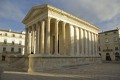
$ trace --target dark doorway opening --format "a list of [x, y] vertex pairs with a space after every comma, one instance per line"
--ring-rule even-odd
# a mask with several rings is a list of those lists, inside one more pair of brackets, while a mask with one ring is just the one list
[[111, 61], [111, 58], [109, 53], [106, 53], [106, 61]]
[[2, 55], [2, 61], [5, 61], [5, 55]]

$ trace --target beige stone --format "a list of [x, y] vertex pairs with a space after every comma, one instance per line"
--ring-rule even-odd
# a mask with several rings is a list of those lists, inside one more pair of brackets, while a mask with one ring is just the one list
[[[27, 29], [28, 27], [29, 33], [30, 33], [32, 38], [29, 38], [29, 43], [27, 43], [31, 45], [25, 45], [30, 47], [32, 47], [31, 48], [31, 52], [29, 51], [30, 49], [26, 50], [27, 52], [24, 54], [30, 54], [29, 58], [29, 67], [28, 71], [30, 72], [39, 71], [43, 70], [48, 69], [56, 68], [61, 66], [74, 65], [90, 63], [95, 63], [100, 62], [100, 56], [96, 55], [96, 49], [95, 45], [97, 44], [97, 41], [94, 40], [97, 38], [94, 38], [94, 35], [98, 35], [99, 28], [96, 27], [76, 17], [72, 16], [72, 15], [61, 10], [52, 6], [45, 4], [46, 5], [42, 5], [33, 7], [32, 8], [24, 19], [23, 22], [26, 26]], [[37, 30], [38, 26], [36, 23], [42, 23], [41, 27], [40, 25], [40, 30]], [[90, 55], [89, 53], [89, 48], [89, 47], [93, 47], [94, 48], [90, 48], [92, 51]], [[34, 34], [40, 35], [39, 36], [39, 40], [38, 38], [37, 40], [38, 37], [34, 36]], [[34, 48], [36, 44], [36, 42], [39, 48]], [[89, 39], [89, 37], [90, 36], [94, 39]], [[93, 45], [89, 45], [90, 41]], [[33, 54], [31, 54], [32, 51], [35, 53]], [[40, 49], [38, 50], [39, 51], [33, 49]], [[33, 51], [37, 51], [38, 52], [35, 52]], [[92, 61], [90, 60], [91, 58], [92, 60]], [[37, 32], [38, 31], [40, 32]], [[92, 34], [89, 34], [90, 33]], [[39, 44], [38, 42], [39, 41]]]
[[116, 29], [112, 30], [99, 33], [99, 53], [101, 56], [103, 61], [119, 61], [120, 59], [120, 45], [118, 44], [120, 44], [119, 40], [120, 38], [119, 33], [120, 35], [120, 29]]

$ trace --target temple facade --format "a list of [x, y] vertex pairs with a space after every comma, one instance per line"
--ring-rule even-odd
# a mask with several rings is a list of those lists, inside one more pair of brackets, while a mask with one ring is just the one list
[[50, 5], [44, 4], [45, 5], [36, 6], [32, 7], [32, 8], [26, 16], [23, 21], [26, 27], [25, 49], [25, 55], [29, 55], [29, 65], [28, 70], [29, 72], [33, 72], [38, 71], [51, 69], [58, 68], [65, 66], [74, 65], [84, 64], [93, 63], [100, 63], [101, 61], [101, 59], [98, 53], [98, 36], [99, 28], [96, 27], [74, 16], [64, 11], [54, 7]]

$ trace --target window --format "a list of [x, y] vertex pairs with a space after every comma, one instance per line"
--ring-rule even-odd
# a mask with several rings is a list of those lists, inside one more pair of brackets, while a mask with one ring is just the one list
[[107, 39], [106, 37], [105, 42], [109, 42], [108, 37]]
[[19, 41], [19, 45], [22, 45], [22, 41]]
[[5, 39], [4, 42], [4, 44], [7, 44], [7, 39]]
[[112, 32], [115, 34], [117, 32]]
[[15, 34], [11, 35], [14, 37], [15, 37]]
[[11, 48], [11, 52], [14, 52], [14, 48]]
[[6, 52], [6, 47], [3, 47], [3, 52]]
[[101, 51], [100, 47], [99, 46], [99, 51]]
[[13, 40], [12, 42], [13, 46], [15, 43]]
[[118, 47], [115, 47], [115, 50], [118, 50]]
[[19, 47], [18, 52], [21, 53], [21, 48], [20, 49]]
[[107, 33], [104, 34], [107, 35]]
[[0, 36], [2, 36], [2, 33], [0, 33]]
[[5, 33], [5, 36], [7, 36], [7, 33]]
[[117, 37], [114, 37], [114, 40], [115, 42], [118, 41]]
[[20, 35], [20, 38], [22, 38], [22, 35]]

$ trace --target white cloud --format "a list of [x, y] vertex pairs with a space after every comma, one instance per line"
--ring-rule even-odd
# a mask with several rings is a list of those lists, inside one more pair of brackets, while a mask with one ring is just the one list
[[[103, 29], [101, 30], [106, 30], [113, 29], [117, 27], [120, 27], [120, 0], [48, 0], [44, 2], [48, 2], [48, 4], [50, 4], [62, 9], [65, 11], [70, 13], [88, 22], [90, 22], [90, 23], [99, 27]], [[2, 18], [8, 20], [12, 20], [21, 22], [25, 15], [22, 11], [21, 9], [24, 9], [25, 12], [29, 6], [30, 9], [32, 6], [40, 3], [40, 4], [44, 3], [40, 0], [39, 0], [31, 1], [33, 0], [27, 1], [21, 1], [22, 4], [19, 4], [19, 2], [14, 3], [13, 1], [11, 2], [8, 1], [10, 0], [5, 1], [7, 0], [1, 0], [0, 3], [0, 18]]]
[[115, 17], [119, 12], [120, 14], [120, 1], [118, 0], [83, 0], [82, 3], [87, 5], [84, 5], [85, 9], [91, 10], [94, 14], [96, 14], [97, 17], [102, 21], [110, 20]]
[[[100, 23], [104, 25], [100, 26], [101, 28], [106, 30], [113, 29], [119, 26], [120, 26], [120, 0], [60, 0], [60, 4], [65, 8], [62, 8], [66, 11], [78, 16], [78, 17], [83, 19], [97, 26], [99, 25], [97, 24], [101, 24]], [[106, 22], [108, 23], [105, 23]]]
[[19, 7], [17, 7], [17, 5], [10, 3], [12, 2], [6, 1], [1, 1], [0, 4], [0, 18], [4, 18], [4, 19], [17, 21], [22, 22], [20, 21], [24, 18], [25, 14], [21, 11]]

